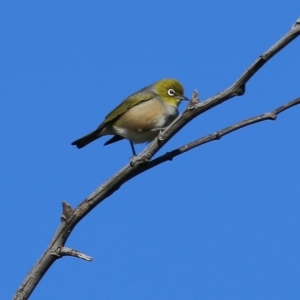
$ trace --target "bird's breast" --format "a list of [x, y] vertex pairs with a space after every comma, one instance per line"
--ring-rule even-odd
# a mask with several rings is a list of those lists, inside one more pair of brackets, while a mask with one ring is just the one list
[[113, 128], [116, 134], [121, 136], [130, 140], [134, 143], [141, 143], [148, 142], [154, 139], [158, 134], [159, 130], [155, 131], [155, 129], [163, 128], [167, 126], [178, 116], [178, 112], [177, 107], [174, 107], [168, 104], [164, 101], [158, 98], [159, 99], [155, 98], [148, 101], [143, 102], [133, 107], [119, 117], [118, 118], [113, 125]]

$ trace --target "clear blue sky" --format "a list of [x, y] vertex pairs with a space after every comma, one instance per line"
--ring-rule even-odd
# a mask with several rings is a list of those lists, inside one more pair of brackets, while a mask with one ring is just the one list
[[[129, 145], [125, 141], [106, 147], [102, 146], [106, 139], [100, 140], [81, 150], [71, 146], [71, 142], [94, 129], [108, 112], [128, 95], [157, 80], [167, 77], [177, 78], [184, 84], [187, 97], [197, 88], [203, 101], [231, 85], [254, 60], [287, 32], [300, 15], [300, 0], [272, 1], [201, 1], [181, 0], [141, 1], [1, 1], [0, 6], [1, 139], [0, 173], [1, 181], [1, 213], [0, 282], [2, 299], [10, 299], [30, 269], [34, 265], [49, 243], [60, 222], [61, 202], [66, 201], [75, 207], [97, 187], [127, 163], [131, 154]], [[47, 273], [32, 295], [32, 299], [300, 299], [300, 193], [299, 188], [300, 166], [300, 107], [295, 107], [279, 116], [276, 122], [269, 121], [240, 130], [219, 141], [206, 145], [133, 179], [100, 205], [76, 227], [66, 245], [92, 256], [95, 260], [91, 263], [68, 257], [57, 261]], [[159, 153], [164, 153], [193, 140], [249, 117], [269, 111], [299, 96], [300, 38], [286, 48], [260, 71], [247, 86], [245, 96], [235, 98], [197, 118], [172, 139]]]

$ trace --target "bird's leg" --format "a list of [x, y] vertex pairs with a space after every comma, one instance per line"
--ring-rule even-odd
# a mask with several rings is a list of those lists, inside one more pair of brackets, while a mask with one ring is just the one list
[[129, 141], [131, 146], [132, 151], [134, 156], [130, 159], [130, 164], [132, 167], [137, 163], [144, 163], [148, 162], [151, 158], [146, 155], [141, 156], [141, 154], [139, 155], [136, 154], [134, 146], [132, 142], [133, 141]]
[[133, 144], [131, 140], [130, 142], [129, 140], [130, 144], [133, 154], [134, 157], [137, 156], [136, 152], [135, 151], [134, 145]]
[[[145, 163], [149, 161], [150, 161], [151, 157], [146, 156], [141, 157], [141, 155], [137, 156], [137, 155], [135, 151], [133, 143], [129, 140], [133, 154], [134, 155], [131, 159], [130, 161], [130, 165], [133, 166], [138, 162]], [[151, 132], [158, 132], [158, 140], [160, 141], [164, 139], [161, 135], [161, 132], [167, 128], [165, 127], [161, 127], [157, 128], [154, 128], [148, 131]]]

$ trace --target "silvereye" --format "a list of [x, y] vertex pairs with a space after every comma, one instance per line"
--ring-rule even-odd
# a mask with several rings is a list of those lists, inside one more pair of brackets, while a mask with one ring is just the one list
[[71, 144], [77, 146], [77, 148], [81, 148], [101, 137], [107, 135], [115, 135], [103, 145], [107, 145], [125, 139], [129, 139], [134, 157], [136, 154], [133, 144], [148, 142], [152, 141], [159, 133], [161, 129], [169, 125], [178, 115], [178, 106], [182, 100], [189, 100], [183, 95], [184, 91], [183, 87], [179, 81], [174, 79], [164, 79], [144, 88], [128, 97], [110, 113], [106, 116], [104, 121], [100, 124], [96, 130], [81, 138]]

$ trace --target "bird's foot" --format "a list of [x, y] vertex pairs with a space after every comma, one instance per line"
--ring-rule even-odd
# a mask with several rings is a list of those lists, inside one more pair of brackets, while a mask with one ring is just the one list
[[132, 167], [138, 164], [138, 165], [140, 164], [147, 163], [151, 158], [149, 156], [145, 155], [139, 155], [137, 156], [138, 155], [134, 156], [130, 159], [130, 166]]
[[158, 136], [158, 140], [162, 141], [164, 138], [161, 133], [163, 133], [161, 132], [167, 128], [165, 127], [161, 128], [155, 128], [150, 131], [155, 132], [159, 131], [157, 132], [159, 132], [157, 138]]

